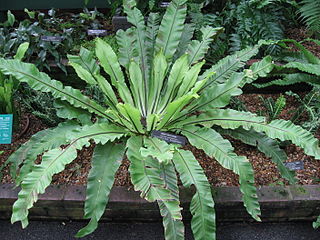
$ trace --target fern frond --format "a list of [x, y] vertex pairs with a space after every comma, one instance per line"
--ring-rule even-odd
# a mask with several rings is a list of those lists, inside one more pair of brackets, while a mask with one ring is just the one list
[[284, 120], [274, 120], [268, 124], [265, 118], [257, 116], [257, 115], [245, 112], [239, 112], [234, 110], [228, 109], [219, 109], [215, 110], [211, 110], [204, 113], [195, 118], [191, 119], [185, 120], [185, 123], [189, 122], [194, 124], [196, 123], [208, 126], [209, 127], [216, 125], [220, 126], [223, 128], [235, 129], [242, 126], [244, 129], [248, 130], [252, 128], [258, 132], [264, 132], [268, 136], [275, 139], [277, 138], [283, 141], [290, 140], [294, 144], [300, 147], [302, 147], [307, 155], [313, 156], [317, 159], [320, 159], [320, 151], [319, 142], [311, 133], [299, 126], [293, 124], [292, 122]]
[[108, 143], [104, 145], [99, 145], [95, 148], [92, 161], [92, 167], [89, 173], [88, 180], [85, 205], [84, 209], [85, 213], [84, 218], [87, 219], [91, 219], [88, 225], [80, 230], [75, 237], [83, 237], [93, 232], [97, 227], [100, 219], [104, 212], [109, 199], [109, 195], [114, 182], [115, 174], [120, 165], [122, 161], [125, 148], [125, 144], [120, 144]]
[[24, 144], [8, 158], [8, 162], [11, 163], [10, 170], [11, 168], [11, 175], [15, 178], [19, 165], [23, 164], [15, 180], [18, 186], [28, 173], [31, 172], [34, 162], [38, 155], [44, 152], [44, 151], [51, 150], [60, 146], [67, 143], [68, 139], [67, 134], [70, 131], [75, 130], [81, 128], [75, 121], [69, 121], [60, 124], [55, 128], [47, 129], [39, 132], [32, 136], [30, 140]]
[[215, 240], [215, 228], [216, 230], [215, 221], [214, 202], [212, 196], [210, 185], [201, 167], [198, 162], [190, 151], [187, 151], [178, 149], [174, 154], [173, 160], [175, 167], [179, 174], [183, 185], [187, 188], [194, 184], [196, 191], [191, 201], [190, 210], [192, 215], [191, 226], [195, 239], [210, 239]]
[[300, 13], [302, 18], [307, 25], [308, 28], [312, 31], [319, 32], [320, 30], [320, 21], [319, 23], [320, 15], [320, 1], [318, 0], [302, 0], [300, 4], [301, 4], [301, 8], [299, 9], [299, 13]]
[[0, 71], [5, 74], [14, 76], [19, 81], [28, 83], [33, 89], [38, 90], [44, 92], [51, 92], [54, 97], [63, 100], [67, 101], [74, 106], [85, 109], [102, 117], [113, 120], [105, 113], [106, 109], [98, 104], [94, 101], [83, 95], [79, 90], [71, 88], [70, 86], [64, 86], [61, 82], [51, 79], [48, 75], [44, 73], [39, 71], [34, 65], [28, 63], [24, 63], [17, 60], [6, 60], [0, 57]]
[[206, 77], [212, 73], [212, 72], [216, 73], [208, 80], [208, 83], [202, 88], [205, 88], [214, 82], [220, 83], [224, 83], [226, 80], [230, 78], [230, 76], [242, 67], [243, 67], [248, 60], [257, 54], [260, 47], [260, 45], [255, 45], [257, 46], [247, 48], [232, 55], [226, 57], [221, 60], [216, 64], [209, 69], [204, 72], [200, 77], [202, 79]]
[[160, 165], [159, 161], [154, 158], [150, 157], [143, 157], [140, 152], [140, 150], [143, 146], [143, 138], [139, 136], [132, 136], [127, 142], [127, 156], [131, 163], [129, 170], [132, 182], [136, 191], [141, 191], [141, 197], [142, 197], [151, 202], [156, 201], [161, 201], [166, 207], [170, 214], [173, 219], [180, 220], [182, 219], [181, 212], [181, 208], [179, 207], [179, 203], [171, 194], [170, 190], [167, 189], [164, 181], [161, 177]]
[[155, 48], [157, 53], [162, 49], [164, 54], [170, 63], [174, 55], [179, 44], [182, 33], [184, 29], [184, 23], [186, 15], [186, 11], [187, 9], [185, 4], [187, 0], [173, 0], [170, 4], [163, 18], [161, 23], [156, 41], [156, 45]]
[[98, 143], [104, 144], [109, 141], [112, 141], [123, 136], [123, 131], [111, 125], [101, 124], [96, 124], [94, 125], [85, 127], [80, 130], [75, 130], [72, 135], [72, 141], [66, 148], [62, 149], [58, 148], [50, 150], [43, 155], [41, 164], [35, 165], [32, 167], [32, 171], [22, 179], [21, 190], [18, 195], [18, 199], [13, 206], [13, 212], [11, 222], [21, 221], [23, 229], [28, 225], [28, 211], [38, 199], [38, 194], [42, 194], [51, 182], [53, 175], [62, 171], [66, 165], [72, 162], [77, 156], [77, 151], [86, 145], [90, 145], [89, 140], [94, 139]]
[[208, 128], [186, 127], [181, 129], [181, 133], [186, 136], [191, 144], [199, 149], [202, 149], [207, 155], [216, 159], [223, 167], [231, 170], [239, 176], [240, 188], [241, 193], [242, 191], [243, 197], [244, 205], [251, 216], [259, 222], [261, 213], [256, 189], [254, 185], [254, 174], [253, 169], [249, 161], [245, 157], [241, 156], [237, 156], [233, 151], [234, 150], [230, 142], [222, 137], [221, 135], [212, 129]]
[[270, 138], [265, 135], [266, 134], [259, 133], [251, 129], [250, 130], [246, 130], [242, 128], [232, 129], [234, 130], [218, 128], [218, 132], [222, 134], [226, 134], [247, 144], [253, 146], [257, 146], [259, 150], [272, 160], [277, 166], [278, 170], [279, 170], [282, 177], [288, 180], [290, 184], [294, 184], [298, 181], [295, 178], [295, 172], [288, 169], [283, 163], [287, 160], [287, 156], [284, 150], [280, 149], [279, 144], [277, 141]]
[[[161, 215], [163, 218], [163, 225], [165, 230], [164, 235], [165, 235], [165, 239], [170, 240], [184, 240], [184, 225], [182, 221], [180, 220], [176, 220], [171, 216], [170, 212], [166, 206], [163, 202], [158, 200], [158, 203]], [[171, 161], [170, 163], [165, 164], [161, 164], [160, 168], [161, 178], [164, 180], [166, 188], [169, 190], [171, 195], [175, 201], [179, 201], [179, 188], [177, 184], [177, 178], [174, 166]]]

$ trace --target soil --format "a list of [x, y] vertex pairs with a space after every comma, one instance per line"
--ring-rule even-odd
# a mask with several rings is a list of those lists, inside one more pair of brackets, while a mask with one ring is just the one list
[[[312, 38], [308, 32], [305, 28], [295, 28], [293, 29], [288, 29], [286, 32], [286, 34], [287, 38], [291, 39], [295, 39], [297, 41], [304, 41], [305, 39]], [[319, 58], [320, 58], [320, 46], [317, 44], [311, 41], [305, 41], [303, 44], [306, 48]], [[297, 51], [299, 50], [294, 47], [292, 48]]]
[[[268, 158], [254, 147], [245, 144], [237, 140], [229, 139], [238, 155], [246, 156], [253, 166], [255, 173], [255, 182], [257, 186], [266, 185], [287, 184], [287, 181], [281, 178], [275, 164]], [[94, 145], [92, 145], [79, 151], [77, 159], [67, 166], [65, 170], [58, 174], [54, 175], [53, 180], [53, 184], [86, 184], [88, 173], [90, 169], [90, 163]], [[202, 166], [207, 176], [210, 183], [214, 186], [238, 186], [238, 177], [232, 171], [222, 168], [216, 160], [209, 157], [201, 150], [199, 150], [187, 144], [186, 148], [192, 151]], [[316, 184], [320, 182], [320, 162], [304, 154], [302, 149], [293, 145], [290, 145], [284, 148], [288, 156], [288, 161], [303, 161], [305, 169], [296, 171], [299, 184]], [[46, 127], [41, 121], [31, 114], [26, 114], [24, 118], [28, 117], [30, 120], [30, 126], [23, 136], [17, 139], [18, 133], [13, 136], [14, 142], [10, 145], [0, 145], [0, 151], [5, 150], [4, 154], [0, 156], [0, 164], [4, 163], [9, 155], [22, 144], [25, 142], [35, 133], [46, 128]], [[248, 110], [254, 113], [260, 112], [264, 110], [263, 104], [259, 96], [266, 98], [271, 97], [276, 100], [281, 94], [245, 94], [237, 98], [243, 102]], [[131, 187], [130, 176], [128, 171], [129, 161], [125, 158], [116, 175], [115, 185]], [[288, 120], [292, 115], [299, 103], [293, 97], [285, 95], [287, 102], [286, 108], [281, 113], [279, 117]], [[11, 178], [8, 173], [8, 166], [3, 171], [3, 177], [2, 182], [12, 182]], [[22, 130], [25, 123], [25, 119], [20, 126]], [[320, 134], [318, 131], [315, 135], [319, 138]], [[304, 93], [299, 94], [304, 96]]]

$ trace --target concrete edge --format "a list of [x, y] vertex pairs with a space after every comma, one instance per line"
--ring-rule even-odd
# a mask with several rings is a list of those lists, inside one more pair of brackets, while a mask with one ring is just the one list
[[[320, 185], [297, 186], [265, 186], [258, 189], [259, 201], [261, 206], [262, 216], [262, 221], [280, 221], [311, 220], [315, 219], [320, 213]], [[83, 219], [83, 209], [85, 197], [85, 186], [65, 185], [50, 185], [47, 189], [45, 194], [40, 195], [38, 201], [33, 208], [30, 209], [29, 219], [79, 220]], [[139, 193], [125, 187], [113, 187], [107, 208], [102, 220], [123, 221], [158, 221], [161, 219], [158, 208], [156, 203], [150, 203], [140, 198]], [[240, 191], [238, 187], [213, 187], [212, 191], [215, 201], [215, 207], [218, 221], [254, 221], [246, 211], [242, 203]], [[19, 189], [14, 189], [14, 184], [0, 184], [0, 219], [9, 219], [11, 216], [12, 206], [17, 197]], [[190, 220], [189, 204], [193, 193], [193, 189], [181, 189], [180, 194], [181, 204], [183, 208], [184, 220]]]

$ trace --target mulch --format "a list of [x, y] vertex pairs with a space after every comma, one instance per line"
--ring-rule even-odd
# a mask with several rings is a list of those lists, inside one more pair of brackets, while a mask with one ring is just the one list
[[[280, 185], [289, 184], [280, 175], [275, 164], [255, 147], [249, 146], [237, 140], [232, 139], [231, 142], [235, 150], [238, 155], [246, 156], [253, 166], [255, 174], [255, 182], [257, 186], [268, 185]], [[53, 176], [53, 184], [86, 184], [88, 173], [91, 167], [90, 163], [94, 145], [90, 146], [79, 151], [77, 159], [67, 166], [65, 170]], [[229, 170], [225, 169], [214, 159], [209, 157], [202, 151], [189, 145], [185, 147], [193, 152], [196, 157], [203, 168], [209, 181], [212, 186], [238, 186], [238, 176], [233, 173]], [[303, 161], [305, 169], [296, 171], [296, 174], [299, 184], [318, 184], [320, 181], [320, 162], [304, 154], [302, 149], [291, 144], [284, 149], [288, 156], [288, 161]], [[0, 165], [4, 163], [10, 154], [37, 132], [47, 128], [41, 121], [31, 114], [25, 112], [22, 119], [20, 128], [23, 129], [26, 123], [28, 117], [30, 121], [30, 125], [26, 132], [21, 137], [17, 132], [13, 137], [13, 143], [10, 145], [0, 145], [0, 151], [6, 151], [0, 157]], [[262, 102], [259, 96], [266, 98], [271, 97], [276, 100], [281, 94], [244, 94], [238, 97], [245, 105], [248, 111], [255, 113], [265, 110]], [[128, 172], [129, 163], [128, 159], [124, 158], [121, 166], [116, 174], [115, 185], [131, 187], [129, 170]], [[299, 104], [293, 97], [285, 96], [287, 101], [286, 107], [281, 113], [279, 118], [289, 120]], [[287, 38], [293, 38], [299, 41], [303, 40], [309, 37], [307, 31], [303, 29], [289, 29], [287, 32]], [[320, 57], [320, 47], [312, 42], [305, 42], [304, 45], [317, 56]], [[12, 182], [8, 167], [3, 169], [3, 183]], [[320, 131], [318, 130], [315, 135], [320, 140]], [[306, 93], [299, 93], [303, 96]]]

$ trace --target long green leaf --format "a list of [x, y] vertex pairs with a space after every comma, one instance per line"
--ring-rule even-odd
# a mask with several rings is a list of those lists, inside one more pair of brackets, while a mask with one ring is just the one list
[[21, 44], [20, 44], [18, 48], [15, 57], [14, 55], [14, 59], [21, 60], [23, 59], [29, 47], [30, 43], [29, 42], [25, 42]]
[[308, 73], [313, 74], [317, 76], [320, 76], [320, 73], [319, 64], [309, 64], [297, 62], [292, 62], [287, 64], [281, 67], [286, 68], [295, 68], [301, 71]]
[[203, 170], [191, 152], [179, 149], [175, 152], [173, 160], [175, 165], [175, 167], [179, 174], [183, 185], [187, 187], [194, 185], [196, 189], [196, 192], [191, 201], [190, 208], [192, 216], [191, 226], [195, 239], [198, 240], [207, 239], [214, 240], [216, 239], [215, 234], [216, 228], [215, 223], [215, 219], [214, 202], [212, 196], [211, 189]]
[[124, 10], [124, 11], [127, 15], [127, 19], [129, 23], [133, 24], [135, 26], [134, 33], [136, 40], [135, 45], [136, 45], [139, 58], [138, 62], [141, 68], [143, 82], [144, 94], [144, 99], [147, 99], [148, 94], [149, 90], [148, 86], [149, 78], [150, 67], [148, 64], [147, 54], [146, 35], [146, 28], [145, 24], [144, 17], [139, 10], [131, 5], [125, 5]]
[[200, 98], [188, 107], [188, 112], [198, 110], [196, 109], [206, 110], [216, 108], [224, 107], [229, 104], [231, 97], [240, 95], [242, 92], [239, 86], [245, 77], [245, 74], [241, 73], [234, 73], [227, 82], [221, 84], [219, 83], [214, 83], [200, 95]]
[[[116, 87], [118, 91], [120, 96], [126, 104], [127, 103], [133, 105], [133, 103], [131, 95], [129, 90], [125, 82], [124, 76], [119, 63], [118, 60], [117, 56], [114, 52], [110, 45], [104, 41], [100, 39], [96, 39], [96, 55], [100, 61], [100, 63], [111, 78], [111, 81], [114, 87]], [[104, 89], [104, 84], [106, 84], [106, 80], [100, 80], [102, 81], [98, 81], [98, 82], [103, 91]], [[111, 88], [107, 86], [110, 86], [105, 85], [109, 88]]]
[[83, 95], [79, 90], [71, 88], [70, 86], [65, 86], [60, 82], [55, 80], [51, 80], [47, 74], [38, 71], [38, 70], [33, 64], [25, 63], [21, 62], [17, 60], [6, 60], [0, 57], [0, 71], [7, 75], [11, 75], [20, 81], [28, 83], [33, 89], [38, 90], [44, 92], [51, 92], [54, 97], [63, 100], [67, 101], [75, 107], [79, 107], [85, 109], [102, 117], [110, 119], [110, 117], [105, 113], [106, 109], [101, 106], [94, 101]]
[[125, 149], [125, 145], [121, 144], [108, 143], [104, 145], [98, 145], [95, 149], [93, 156], [92, 163], [92, 167], [89, 173], [88, 180], [86, 197], [85, 206], [85, 212], [84, 219], [91, 219], [88, 225], [80, 230], [75, 237], [83, 237], [93, 232], [97, 227], [100, 219], [104, 212], [109, 199], [109, 195], [114, 181], [115, 174], [121, 163]]
[[66, 133], [73, 130], [80, 128], [76, 121], [66, 121], [68, 122], [60, 123], [56, 128], [47, 129], [39, 132], [32, 136], [30, 140], [24, 144], [8, 158], [8, 162], [11, 163], [10, 170], [11, 168], [11, 174], [15, 179], [15, 175], [18, 169], [19, 165], [23, 164], [23, 165], [18, 174], [16, 179], [16, 183], [18, 186], [25, 177], [31, 170], [38, 155], [45, 151], [53, 149], [67, 143], [68, 139]]
[[[163, 218], [163, 224], [165, 231], [165, 239], [168, 240], [184, 240], [184, 226], [182, 221], [180, 220], [176, 220], [171, 216], [170, 212], [162, 201], [158, 201], [158, 203], [160, 210], [161, 215]], [[161, 178], [164, 179], [165, 184], [166, 188], [170, 191], [172, 197], [177, 201], [179, 201], [179, 189], [177, 183], [177, 178], [173, 163], [172, 165], [172, 162], [167, 163], [169, 164], [161, 164], [160, 168], [161, 174]]]
[[142, 74], [141, 70], [139, 66], [135, 61], [131, 61], [129, 67], [129, 75], [130, 85], [131, 91], [133, 95], [133, 99], [135, 104], [134, 106], [138, 108], [141, 112], [144, 117], [147, 115], [147, 100], [149, 99], [146, 99], [147, 96], [145, 92], [145, 88]]
[[272, 159], [272, 161], [276, 164], [279, 171], [282, 177], [288, 180], [290, 184], [294, 184], [298, 181], [295, 178], [295, 172], [287, 168], [283, 163], [287, 160], [287, 156], [284, 150], [280, 149], [278, 142], [266, 136], [265, 134], [259, 133], [251, 129], [248, 131], [242, 128], [232, 129], [217, 129], [220, 133], [229, 135], [234, 138], [240, 140], [245, 143], [252, 146], [257, 146], [259, 150]]
[[136, 31], [131, 28], [130, 28], [125, 31], [121, 29], [117, 31], [116, 35], [117, 43], [119, 47], [118, 55], [119, 61], [120, 64], [128, 70], [130, 61], [137, 58], [138, 57], [138, 53], [135, 44], [136, 39], [135, 36], [135, 32]]
[[204, 65], [205, 61], [203, 61], [198, 63], [193, 66], [186, 72], [184, 77], [181, 83], [181, 85], [178, 91], [176, 98], [180, 97], [188, 93], [190, 90], [194, 85], [198, 79], [198, 76], [200, 72], [203, 65]]
[[223, 83], [230, 78], [231, 75], [245, 65], [246, 62], [251, 58], [257, 54], [259, 49], [261, 45], [259, 44], [253, 47], [249, 47], [234, 54], [226, 57], [221, 60], [216, 64], [202, 74], [201, 78], [205, 78], [213, 72], [216, 73], [210, 79], [204, 87], [205, 88], [210, 85], [214, 82]]
[[158, 52], [162, 49], [164, 54], [168, 60], [172, 59], [176, 51], [180, 41], [182, 33], [184, 29], [184, 23], [186, 16], [186, 0], [173, 0], [167, 9], [161, 23], [156, 41], [156, 52]]
[[320, 77], [318, 76], [311, 75], [306, 73], [293, 73], [291, 74], [282, 74], [278, 77], [283, 77], [280, 79], [275, 80], [265, 83], [253, 83], [254, 86], [258, 88], [262, 88], [267, 87], [274, 85], [285, 86], [303, 82], [310, 84], [320, 84]]
[[87, 126], [80, 130], [74, 130], [73, 134], [68, 136], [72, 140], [66, 148], [62, 149], [54, 149], [50, 150], [43, 155], [41, 164], [35, 165], [32, 167], [32, 171], [26, 175], [21, 184], [21, 190], [18, 195], [18, 199], [13, 206], [13, 212], [11, 220], [13, 223], [20, 220], [24, 229], [28, 224], [28, 211], [38, 199], [38, 194], [44, 193], [46, 188], [51, 182], [53, 175], [62, 171], [66, 165], [72, 162], [77, 157], [77, 150], [82, 148], [84, 146], [90, 144], [89, 140], [94, 139], [97, 144], [99, 143], [104, 144], [109, 141], [113, 141], [118, 138], [122, 137], [124, 135], [123, 130], [112, 125], [100, 124], [96, 124], [91, 126]]
[[54, 149], [47, 152], [42, 156], [42, 160], [41, 164], [33, 166], [32, 172], [27, 175], [24, 179], [21, 185], [21, 189], [18, 195], [18, 201], [17, 199], [13, 206], [13, 211], [11, 219], [12, 223], [19, 221], [21, 221], [23, 229], [28, 225], [28, 209], [32, 207], [34, 203], [38, 200], [38, 194], [41, 194], [45, 192], [46, 187], [48, 187], [51, 182], [53, 175], [60, 172], [64, 169], [66, 165], [72, 162], [77, 156], [77, 150], [72, 144], [70, 146], [64, 149]]
[[317, 159], [320, 159], [320, 151], [319, 142], [311, 133], [299, 126], [293, 124], [292, 122], [284, 120], [275, 120], [267, 124], [265, 117], [260, 117], [254, 114], [227, 109], [218, 109], [216, 110], [211, 110], [203, 114], [198, 117], [189, 119], [184, 121], [184, 124], [193, 124], [197, 123], [205, 125], [210, 127], [214, 125], [222, 126], [220, 127], [224, 128], [235, 129], [242, 126], [243, 128], [248, 130], [252, 127], [255, 131], [260, 132], [264, 132], [268, 136], [272, 138], [277, 138], [283, 141], [290, 140], [294, 144], [300, 147], [302, 147], [307, 155], [313, 156]]
[[180, 57], [186, 53], [188, 46], [188, 45], [193, 37], [194, 36], [195, 26], [194, 24], [190, 23], [186, 23], [185, 22], [184, 27], [180, 40], [180, 41], [174, 56], [174, 60], [178, 59]]
[[149, 113], [155, 113], [156, 110], [160, 100], [160, 96], [161, 90], [162, 89], [166, 74], [168, 65], [165, 57], [162, 51], [160, 51], [160, 52], [156, 54], [153, 60], [153, 64], [152, 77], [151, 75], [149, 86], [150, 86], [149, 97], [149, 108], [148, 106]]
[[202, 59], [203, 59], [209, 48], [210, 43], [213, 41], [213, 36], [214, 36], [223, 30], [223, 28], [215, 28], [208, 26], [204, 27], [203, 26], [200, 30], [202, 33], [202, 39], [201, 41], [195, 40], [191, 41], [191, 42], [188, 46], [187, 52], [189, 55], [189, 64], [192, 64]]
[[160, 163], [167, 164], [171, 161], [173, 157], [173, 153], [172, 148], [169, 144], [162, 140], [155, 138], [145, 138], [144, 141], [144, 147], [140, 149], [141, 154], [144, 158], [150, 156], [157, 159]]
[[243, 195], [243, 199], [244, 205], [251, 216], [259, 222], [261, 213], [256, 189], [254, 185], [254, 172], [252, 167], [249, 161], [243, 156], [238, 156], [234, 153], [234, 149], [229, 141], [225, 139], [217, 132], [212, 129], [208, 128], [187, 127], [182, 130], [182, 134], [186, 136], [191, 144], [199, 149], [204, 150], [207, 155], [216, 159], [223, 167], [231, 170], [238, 175], [239, 175], [240, 189]]
[[133, 127], [132, 131], [136, 132], [137, 133], [144, 133], [143, 127], [141, 121], [141, 113], [138, 109], [134, 107], [129, 104], [121, 104], [121, 103], [117, 105], [117, 107], [119, 111], [123, 116], [127, 118], [127, 120], [131, 123]]
[[151, 66], [152, 63], [153, 62], [149, 61], [153, 59], [155, 52], [155, 48], [156, 38], [158, 33], [160, 20], [160, 17], [158, 13], [150, 13], [149, 17], [148, 18], [146, 33], [146, 41], [147, 49], [148, 61]]
[[159, 108], [159, 112], [162, 112], [167, 106], [176, 96], [178, 89], [182, 82], [186, 72], [187, 72], [189, 68], [188, 63], [188, 56], [189, 55], [185, 54], [182, 56], [177, 60], [175, 62], [172, 67], [166, 84], [163, 93], [164, 91], [163, 97], [162, 95], [161, 102]]
[[75, 55], [68, 55], [69, 64], [74, 68], [78, 76], [83, 80], [89, 84], [93, 84], [91, 85], [97, 84], [96, 79], [93, 77], [100, 72], [100, 70], [99, 66], [94, 58], [94, 54], [90, 51], [87, 49], [83, 47], [81, 47], [80, 51], [79, 56]]
[[74, 107], [72, 105], [65, 101], [56, 100], [54, 103], [54, 107], [56, 108], [57, 116], [61, 118], [66, 119], [73, 120], [73, 119], [77, 121], [83, 125], [90, 125], [92, 124], [91, 117], [92, 119], [92, 115], [90, 113], [83, 109]]

